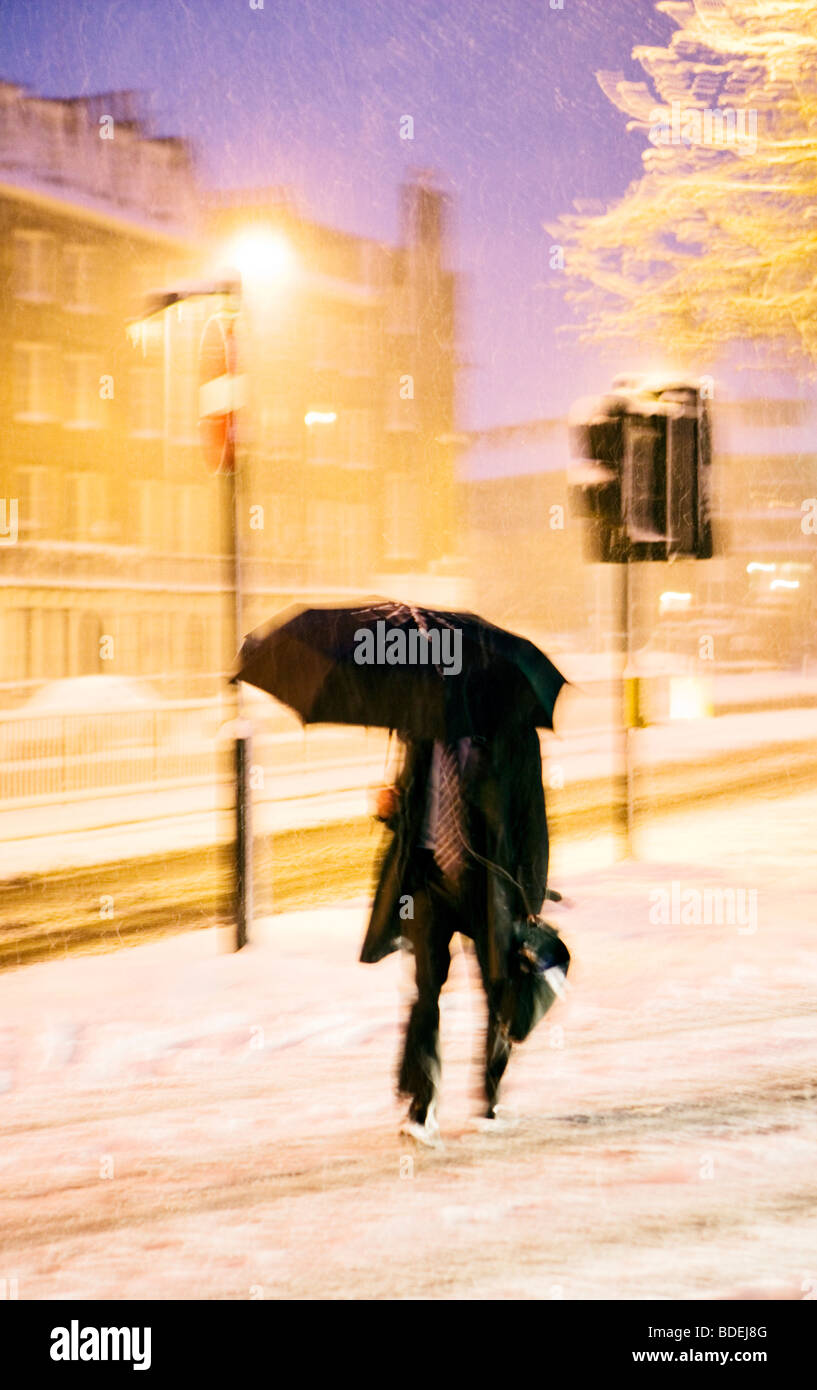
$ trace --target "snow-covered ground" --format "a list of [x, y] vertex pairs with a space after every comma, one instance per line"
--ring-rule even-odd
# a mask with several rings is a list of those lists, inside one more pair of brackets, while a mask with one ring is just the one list
[[[817, 1046], [817, 922], [813, 841], [817, 794], [760, 798], [673, 816], [641, 833], [646, 862], [614, 864], [603, 839], [554, 846], [554, 882], [573, 902], [552, 910], [573, 953], [570, 995], [513, 1056], [504, 1097], [519, 1123], [505, 1134], [483, 1135], [470, 1127], [483, 1018], [473, 959], [459, 951], [443, 999], [442, 1152], [416, 1151], [400, 1136], [392, 1085], [401, 1018], [410, 990], [407, 959], [393, 957], [375, 967], [357, 964], [366, 904], [282, 916], [257, 924], [252, 945], [236, 956], [207, 931], [103, 956], [57, 960], [0, 976], [0, 1272], [30, 1298], [477, 1297], [539, 1298], [803, 1297], [817, 1289]], [[729, 887], [757, 910], [750, 924], [655, 923], [655, 902], [677, 893]]]

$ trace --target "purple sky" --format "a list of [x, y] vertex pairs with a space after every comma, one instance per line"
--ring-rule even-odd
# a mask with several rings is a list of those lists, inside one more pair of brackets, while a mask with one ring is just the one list
[[[674, 29], [649, 0], [564, 0], [564, 10], [550, 10], [550, 0], [410, 0], [264, 0], [264, 10], [252, 10], [245, 0], [0, 0], [4, 30], [0, 76], [47, 95], [74, 95], [119, 87], [152, 91], [158, 132], [184, 134], [195, 142], [205, 180], [216, 186], [289, 183], [314, 218], [387, 239], [397, 235], [396, 188], [412, 167], [432, 168], [456, 199], [454, 264], [466, 274], [465, 358], [472, 364], [462, 380], [463, 423], [475, 427], [562, 412], [575, 395], [605, 385], [610, 371], [596, 353], [555, 336], [566, 315], [559, 295], [547, 289], [549, 235], [541, 228], [582, 198], [614, 199], [639, 172], [643, 137], [625, 133], [625, 118], [604, 98], [593, 76], [598, 69], [622, 70], [639, 79], [644, 73], [629, 57], [635, 43], [664, 43]], [[399, 119], [405, 113], [415, 118], [414, 142], [399, 140]]]

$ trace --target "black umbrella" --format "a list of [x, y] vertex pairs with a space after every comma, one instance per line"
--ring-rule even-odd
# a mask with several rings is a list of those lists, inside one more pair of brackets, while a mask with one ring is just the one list
[[292, 608], [245, 638], [234, 679], [255, 685], [291, 707], [305, 723], [341, 723], [392, 728], [413, 737], [454, 739], [469, 734], [487, 734], [515, 719], [552, 729], [554, 703], [566, 679], [534, 644], [472, 614], [436, 610], [372, 599], [356, 607]]

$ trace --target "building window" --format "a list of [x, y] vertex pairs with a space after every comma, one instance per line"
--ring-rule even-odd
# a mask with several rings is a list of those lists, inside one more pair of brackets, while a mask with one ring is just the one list
[[83, 245], [67, 245], [63, 251], [63, 304], [65, 308], [77, 312], [92, 312], [96, 307], [94, 300], [94, 267], [95, 253], [93, 248]]
[[176, 502], [171, 522], [172, 529], [168, 544], [174, 554], [185, 556], [197, 555], [208, 552], [212, 528], [209, 510], [209, 496], [207, 487], [199, 484], [185, 484], [174, 489]]
[[139, 659], [140, 669], [139, 674], [148, 675], [166, 674], [169, 654], [165, 630], [165, 615], [161, 613], [144, 613], [139, 617]]
[[323, 406], [311, 407], [307, 414], [321, 414], [327, 418], [307, 425], [307, 462], [311, 464], [331, 465], [338, 462], [340, 445], [338, 420], [330, 418], [333, 412]]
[[101, 406], [100, 389], [101, 361], [96, 355], [88, 353], [67, 354], [64, 360], [66, 407], [64, 423], [66, 428], [81, 429], [99, 428], [101, 424]]
[[163, 420], [162, 377], [160, 369], [151, 367], [140, 367], [131, 369], [129, 380], [129, 427], [132, 435], [144, 438], [161, 437]]
[[357, 503], [340, 504], [339, 528], [338, 578], [341, 583], [353, 584], [369, 570], [370, 551], [368, 525], [368, 510], [365, 505]]
[[313, 564], [313, 580], [318, 583], [351, 585], [368, 570], [370, 549], [368, 528], [367, 509], [364, 504], [350, 503], [329, 499], [319, 499], [313, 504], [309, 526], [309, 538]]
[[402, 473], [388, 473], [385, 479], [385, 556], [392, 560], [415, 558], [418, 552], [420, 517], [417, 492], [410, 475]]
[[160, 553], [164, 548], [165, 522], [163, 506], [163, 485], [161, 481], [147, 479], [131, 484], [130, 513], [132, 528], [132, 543], [151, 552]]
[[298, 451], [300, 446], [300, 427], [303, 423], [303, 418], [289, 403], [262, 404], [259, 411], [260, 427], [260, 439], [257, 454], [258, 458], [272, 461], [284, 454], [291, 454]]
[[110, 495], [109, 480], [105, 475], [87, 471], [66, 474], [65, 485], [64, 539], [74, 542], [97, 544], [109, 540], [114, 529], [110, 507]]
[[372, 374], [374, 365], [374, 353], [375, 339], [370, 326], [362, 322], [355, 321], [346, 324], [344, 333], [345, 347], [343, 368], [347, 375], [360, 375], [367, 376]]
[[328, 582], [335, 569], [338, 534], [337, 529], [337, 505], [330, 500], [318, 499], [311, 506], [309, 524], [309, 544], [313, 565], [313, 578], [318, 582]]
[[101, 639], [103, 635], [102, 621], [96, 613], [85, 612], [80, 615], [77, 640], [77, 675], [97, 674], [102, 672]]
[[34, 609], [21, 609], [7, 610], [3, 624], [4, 680], [29, 680], [32, 675], [32, 630]]
[[17, 298], [33, 302], [50, 302], [56, 298], [56, 242], [54, 236], [45, 232], [30, 230], [22, 230], [14, 233], [14, 271], [13, 275], [14, 293]]
[[44, 666], [43, 675], [48, 679], [55, 680], [68, 676], [69, 638], [69, 611], [61, 609], [43, 611], [43, 654]]
[[334, 322], [324, 314], [315, 313], [312, 322], [312, 332], [311, 363], [313, 370], [322, 371], [332, 368], [335, 364], [336, 342], [336, 331]]
[[206, 620], [202, 617], [193, 615], [187, 618], [185, 627], [184, 670], [190, 674], [209, 673], [210, 665], [208, 630]]
[[58, 388], [56, 351], [51, 345], [40, 343], [16, 343], [14, 348], [15, 402], [15, 419], [31, 422], [45, 422], [56, 418], [56, 404]]
[[373, 413], [368, 410], [356, 409], [344, 412], [341, 418], [343, 442], [343, 455], [346, 463], [350, 466], [362, 468], [374, 467], [375, 443]]
[[32, 467], [17, 470], [15, 484], [18, 503], [18, 533], [20, 537], [33, 540], [41, 538], [49, 533], [50, 513], [50, 470], [46, 467]]

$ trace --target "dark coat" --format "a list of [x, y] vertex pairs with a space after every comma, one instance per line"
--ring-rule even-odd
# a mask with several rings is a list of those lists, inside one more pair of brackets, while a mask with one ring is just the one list
[[[487, 740], [473, 739], [461, 778], [469, 846], [481, 857], [492, 862], [490, 868], [471, 858], [465, 880], [463, 916], [475, 941], [481, 935], [493, 980], [503, 978], [513, 919], [540, 911], [547, 887], [548, 841], [539, 739], [535, 727], [517, 725]], [[413, 890], [407, 872], [412, 849], [418, 844], [424, 817], [433, 747], [432, 741], [407, 742], [404, 763], [397, 782], [400, 806], [387, 824], [391, 837], [383, 856], [370, 920], [360, 957], [362, 962], [375, 963], [394, 950], [402, 930], [401, 899]], [[510, 882], [499, 870], [504, 870], [516, 883]]]

